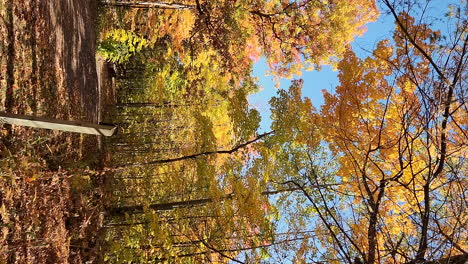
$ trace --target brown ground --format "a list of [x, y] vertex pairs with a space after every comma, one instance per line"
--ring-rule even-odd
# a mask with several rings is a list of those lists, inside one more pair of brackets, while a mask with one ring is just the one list
[[[102, 167], [103, 151], [97, 148], [100, 139], [95, 136], [86, 136], [60, 132], [8, 126], [4, 125], [0, 134], [0, 263], [83, 263], [87, 261], [94, 263], [97, 255], [96, 242], [102, 222], [101, 207], [100, 203], [102, 178], [98, 171]], [[73, 120], [82, 120], [96, 123], [100, 121], [101, 106], [111, 104], [112, 90], [99, 89], [98, 76], [104, 77], [100, 84], [108, 83], [105, 63], [99, 63], [100, 74], [96, 73], [95, 45], [96, 39], [97, 0], [0, 0], [0, 77], [0, 111]]]
[[[12, 31], [15, 37], [2, 39], [5, 47], [2, 51], [4, 67], [13, 66], [14, 83], [4, 82], [8, 94], [4, 98], [7, 111], [31, 113], [45, 116], [62, 118], [73, 117], [88, 121], [97, 121], [97, 101], [98, 97], [95, 52], [96, 44], [95, 23], [97, 8], [96, 1], [90, 0], [47, 1], [33, 0], [24, 1], [2, 0], [4, 8], [2, 16], [6, 23], [2, 23], [2, 34], [10, 36]], [[20, 102], [23, 97], [29, 97], [27, 102]], [[5, 79], [11, 78], [11, 74], [7, 73]], [[13, 12], [13, 20], [8, 19]], [[13, 43], [13, 49], [7, 49]]]

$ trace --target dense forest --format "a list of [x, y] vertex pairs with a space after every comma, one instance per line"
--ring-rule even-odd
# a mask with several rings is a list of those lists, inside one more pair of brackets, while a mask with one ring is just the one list
[[[0, 0], [0, 112], [114, 124], [120, 131], [111, 138], [24, 127], [0, 123], [0, 263], [394, 263], [466, 263], [468, 259], [468, 177], [468, 90], [466, 76], [468, 68], [468, 6], [466, 1], [370, 0], [196, 0], [165, 1], [113, 0], [29, 1]], [[269, 99], [271, 128], [260, 128], [261, 112], [249, 103], [249, 97], [263, 89], [252, 67], [264, 60], [278, 87], [276, 95]], [[331, 91], [323, 90], [324, 105], [315, 105], [303, 93], [307, 88], [300, 76], [303, 70], [320, 71], [326, 64], [338, 72], [339, 84]], [[384, 18], [393, 21], [393, 27], [380, 29], [386, 38], [359, 52], [351, 43], [366, 32], [366, 24]], [[278, 88], [284, 78], [292, 80], [289, 89]]]

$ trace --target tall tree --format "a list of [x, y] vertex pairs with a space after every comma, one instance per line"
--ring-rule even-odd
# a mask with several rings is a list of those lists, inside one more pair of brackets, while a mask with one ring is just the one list
[[273, 72], [280, 76], [288, 76], [299, 73], [303, 67], [319, 67], [325, 63], [334, 63], [343, 54], [346, 45], [357, 35], [361, 34], [366, 23], [376, 19], [378, 13], [374, 0], [346, 1], [312, 1], [308, 0], [294, 1], [202, 1], [196, 0], [173, 3], [160, 1], [103, 1], [110, 6], [118, 6], [137, 7], [128, 12], [126, 18], [131, 29], [153, 41], [164, 38], [170, 39], [173, 50], [181, 55], [197, 53], [209, 47], [216, 51], [231, 74], [243, 74], [253, 60], [265, 55]]
[[[284, 125], [283, 129], [275, 127], [277, 144], [281, 146], [274, 155], [280, 160], [278, 170], [283, 172], [276, 182], [295, 186], [302, 189], [303, 194], [312, 211], [308, 216], [311, 225], [315, 225], [317, 233], [326, 234], [322, 240], [313, 241], [308, 247], [321, 253], [310, 252], [308, 256], [316, 261], [370, 263], [403, 263], [412, 261], [421, 262], [457, 255], [466, 260], [466, 247], [462, 242], [466, 235], [466, 213], [463, 190], [466, 186], [466, 156], [468, 150], [466, 132], [466, 84], [461, 77], [466, 74], [468, 45], [466, 30], [467, 24], [459, 8], [453, 7], [450, 21], [454, 22], [448, 38], [442, 38], [440, 32], [432, 30], [429, 25], [417, 22], [406, 12], [398, 12], [390, 2], [384, 1], [394, 18], [397, 26], [392, 42], [385, 40], [380, 42], [370, 57], [361, 60], [349, 49], [338, 66], [340, 83], [334, 95], [325, 91], [325, 103], [318, 114], [313, 108], [302, 110], [307, 100], [301, 99], [299, 81], [291, 87], [288, 93], [280, 91], [279, 96], [272, 101], [274, 126]], [[335, 172], [324, 172], [323, 161], [315, 157], [317, 147], [329, 147], [331, 152], [326, 158], [334, 157], [339, 166]], [[328, 193], [320, 189], [314, 190], [307, 187], [328, 181], [339, 181], [341, 188], [331, 188]], [[301, 135], [311, 140], [325, 140], [320, 144], [306, 144]], [[280, 138], [281, 130], [286, 131], [286, 137]]]

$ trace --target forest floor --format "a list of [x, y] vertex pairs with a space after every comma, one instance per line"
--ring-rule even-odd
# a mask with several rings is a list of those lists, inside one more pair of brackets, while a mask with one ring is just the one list
[[[78, 263], [93, 262], [97, 257], [97, 239], [103, 220], [102, 209], [103, 181], [102, 170], [106, 157], [100, 137], [4, 125], [0, 125], [0, 263]], [[0, 107], [0, 111], [68, 120], [80, 120], [96, 123], [101, 121], [108, 122], [106, 106], [111, 105], [113, 93], [109, 86], [109, 76], [106, 64], [101, 60], [96, 65], [96, 28], [98, 17], [97, 1], [87, 0], [54, 1], [32, 0], [0, 0]]]

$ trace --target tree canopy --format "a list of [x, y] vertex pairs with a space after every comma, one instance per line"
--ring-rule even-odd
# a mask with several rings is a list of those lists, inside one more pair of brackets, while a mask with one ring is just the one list
[[[115, 0], [26, 1], [0, 0], [0, 30], [7, 37], [0, 41], [0, 83], [0, 99], [6, 112], [112, 122], [120, 128], [118, 134], [108, 138], [44, 131], [0, 124], [0, 263], [350, 263], [460, 264], [468, 262], [467, 164], [468, 146], [467, 66], [468, 62], [468, 8], [466, 1], [364, 0]], [[275, 97], [263, 98], [271, 112], [269, 128], [260, 127], [264, 110], [253, 106], [249, 97], [265, 88], [254, 73], [254, 63], [261, 63], [278, 85]], [[320, 70], [325, 66], [337, 72], [338, 82], [332, 89], [323, 90], [323, 105], [305, 96], [310, 88], [304, 70]], [[365, 33], [367, 23], [389, 21], [394, 23], [379, 23], [382, 37], [370, 46], [361, 47], [352, 41]], [[289, 89], [279, 85], [284, 78], [291, 79]]]
[[319, 67], [325, 63], [334, 64], [343, 54], [346, 46], [355, 36], [363, 33], [365, 24], [376, 19], [378, 13], [375, 3], [369, 0], [357, 1], [313, 1], [307, 0], [293, 1], [182, 1], [174, 4], [158, 1], [104, 1], [111, 6], [135, 7], [124, 15], [125, 28], [136, 32], [154, 45], [159, 40], [163, 39], [169, 42], [172, 51], [182, 58], [198, 54], [203, 50], [213, 50], [217, 56], [207, 58], [225, 66], [225, 71], [231, 74], [244, 74], [252, 62], [261, 56], [265, 56], [272, 71], [281, 77], [299, 73], [302, 68]]
[[[384, 0], [382, 5], [395, 22], [395, 29], [364, 58], [358, 57], [349, 44], [355, 36], [363, 33], [365, 24], [376, 19], [379, 11], [373, 1], [305, 1], [183, 1], [178, 3], [109, 1], [104, 2], [122, 19], [119, 30], [114, 25], [104, 30], [102, 42], [107, 45], [128, 45], [128, 62], [121, 61], [129, 71], [139, 65], [143, 89], [129, 89], [122, 78], [121, 123], [127, 127], [116, 146], [118, 165], [115, 169], [126, 193], [136, 193], [109, 208], [112, 221], [109, 239], [119, 236], [123, 243], [112, 242], [106, 260], [125, 263], [137, 259], [141, 262], [225, 262], [248, 263], [274, 262], [315, 263], [418, 263], [430, 260], [466, 259], [466, 184], [467, 127], [466, 84], [463, 79], [467, 63], [466, 20], [460, 7], [444, 17], [452, 25], [450, 33], [435, 30], [423, 8], [412, 2], [400, 10], [397, 4]], [[259, 132], [259, 113], [248, 105], [247, 96], [259, 89], [251, 73], [252, 63], [262, 55], [277, 78], [298, 75], [302, 69], [331, 64], [338, 70], [339, 83], [333, 93], [324, 91], [325, 102], [317, 111], [310, 99], [302, 97], [303, 81], [294, 79], [289, 90], [280, 90], [270, 101], [273, 122], [270, 132]], [[415, 20], [411, 12], [421, 17]], [[108, 49], [103, 52], [113, 58]]]

